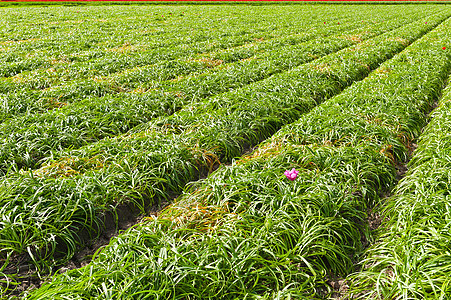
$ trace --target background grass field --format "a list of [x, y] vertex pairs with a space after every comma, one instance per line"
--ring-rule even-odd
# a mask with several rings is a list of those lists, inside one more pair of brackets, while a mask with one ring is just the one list
[[[5, 298], [46, 299], [291, 299], [446, 299], [451, 294], [449, 245], [448, 106], [451, 63], [451, 8], [441, 4], [355, 5], [233, 5], [180, 5], [4, 6], [0, 3], [0, 295]], [[294, 168], [300, 172], [294, 182], [287, 179], [283, 172]]]

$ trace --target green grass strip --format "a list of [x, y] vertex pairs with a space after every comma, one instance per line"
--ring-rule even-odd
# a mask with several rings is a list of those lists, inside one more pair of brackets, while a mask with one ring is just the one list
[[[6, 13], [14, 16], [7, 19], [6, 27], [13, 27], [14, 31], [5, 36], [2, 42], [0, 62], [3, 66], [0, 75], [14, 78], [4, 78], [1, 82], [2, 89], [33, 88], [46, 88], [72, 80], [78, 80], [96, 76], [107, 76], [127, 68], [134, 68], [237, 46], [263, 39], [268, 40], [302, 32], [307, 36], [315, 27], [330, 28], [340, 18], [345, 31], [347, 21], [351, 19], [355, 20], [360, 17], [364, 20], [370, 15], [379, 14], [387, 18], [387, 7], [375, 11], [367, 10], [356, 11], [347, 9], [333, 10], [326, 8], [315, 10], [316, 14], [304, 8], [284, 10], [279, 9], [281, 19], [275, 27], [275, 14], [261, 8], [246, 8], [247, 14], [239, 14], [229, 8], [214, 8], [200, 14], [198, 8], [163, 9], [144, 9], [138, 12], [123, 8], [118, 11], [114, 8], [102, 9], [77, 10], [70, 8], [49, 11], [45, 9], [40, 10], [11, 10]], [[34, 14], [33, 22], [28, 24], [27, 13]], [[35, 23], [40, 25], [40, 31], [36, 32]], [[302, 14], [303, 18], [294, 17], [295, 13]], [[104, 34], [105, 30], [109, 31], [108, 35]], [[437, 10], [433, 6], [430, 11]], [[255, 26], [248, 26], [250, 22]], [[41, 64], [41, 68], [34, 70]], [[93, 22], [97, 27], [92, 27]]]
[[444, 92], [438, 106], [430, 116], [431, 120], [418, 140], [418, 148], [414, 151], [412, 159], [408, 165], [408, 172], [395, 188], [392, 196], [386, 200], [381, 209], [381, 213], [385, 220], [379, 231], [380, 237], [372, 247], [365, 253], [365, 258], [362, 262], [363, 271], [355, 274], [353, 278], [353, 293], [360, 294], [361, 299], [387, 298], [406, 299], [447, 299], [451, 291], [451, 283], [449, 277], [451, 270], [451, 257], [449, 246], [451, 235], [449, 228], [450, 220], [450, 161], [449, 157], [451, 129], [450, 125], [451, 101], [451, 88], [448, 80], [448, 87]]
[[[228, 139], [217, 139], [215, 144], [210, 144], [213, 140], [201, 141], [198, 134], [212, 133], [210, 126], [196, 130], [185, 130], [181, 135], [166, 127], [154, 128], [112, 139], [106, 139], [101, 142], [73, 152], [51, 165], [32, 173], [18, 174], [5, 180], [0, 190], [0, 213], [3, 217], [0, 226], [0, 239], [2, 254], [6, 257], [27, 252], [38, 266], [52, 265], [57, 246], [66, 245], [62, 260], [70, 258], [76, 250], [78, 241], [77, 233], [81, 228], [94, 229], [99, 224], [98, 214], [106, 209], [113, 209], [117, 203], [124, 202], [142, 205], [147, 201], [157, 201], [181, 190], [187, 182], [199, 178], [199, 169], [213, 167], [218, 157], [222, 157], [223, 161], [230, 161], [235, 155], [231, 151], [251, 145], [275, 131], [276, 127], [293, 121], [324, 98], [339, 93], [345, 86], [365, 77], [375, 67], [429, 31], [431, 27], [425, 27], [423, 19], [410, 25], [329, 56], [323, 59], [295, 70], [272, 77], [259, 89], [266, 91], [265, 105], [275, 113], [269, 118], [267, 109], [256, 110], [250, 103], [259, 103], [239, 97], [240, 106], [231, 106], [231, 111], [214, 115], [219, 120], [217, 133], [222, 134]], [[288, 104], [302, 108], [302, 102], [310, 104], [303, 109], [298, 109], [281, 116], [279, 106]], [[246, 119], [236, 117], [235, 112], [243, 116], [247, 114], [253, 118], [259, 117], [260, 127], [242, 123]], [[432, 24], [439, 24], [450, 15], [441, 14], [427, 20]], [[287, 84], [292, 86], [288, 93], [279, 93], [275, 86], [281, 86], [284, 91]], [[236, 131], [237, 126], [247, 127], [249, 140], [243, 138], [243, 129]], [[330, 71], [317, 70], [318, 66], [326, 66]], [[317, 83], [332, 87], [325, 91]], [[197, 122], [207, 120], [201, 114]], [[310, 78], [300, 82], [299, 78]]]
[[[408, 16], [407, 21], [403, 18], [390, 22], [382, 23], [335, 36], [317, 39], [297, 45], [277, 48], [256, 57], [252, 60], [228, 66], [226, 69], [190, 77], [174, 84], [170, 83], [168, 88], [142, 95], [130, 94], [125, 98], [121, 95], [117, 96], [97, 98], [90, 98], [67, 106], [60, 109], [55, 109], [43, 114], [33, 114], [11, 119], [0, 125], [0, 140], [4, 141], [0, 147], [0, 169], [4, 174], [10, 168], [29, 168], [33, 169], [39, 167], [42, 159], [66, 148], [76, 149], [104, 138], [117, 135], [125, 132], [140, 124], [145, 123], [157, 117], [173, 113], [187, 104], [195, 102], [194, 106], [199, 106], [196, 102], [201, 101], [205, 97], [227, 91], [268, 77], [273, 74], [282, 72], [313, 60], [318, 57], [324, 56], [382, 33], [386, 30], [390, 30], [412, 20]], [[427, 28], [432, 28], [433, 22], [429, 20], [429, 24], [422, 24]], [[259, 85], [257, 81], [253, 86]], [[357, 40], [351, 39], [358, 36]]]
[[[66, 85], [70, 81], [75, 80], [79, 83], [93, 78], [106, 77], [112, 77], [126, 69], [142, 73], [146, 72], [150, 75], [149, 80], [156, 76], [152, 71], [161, 72], [162, 77], [178, 77], [167, 73], [173, 68], [178, 68], [180, 75], [186, 75], [190, 70], [195, 71], [201, 67], [188, 59], [210, 58], [214, 60], [235, 61], [239, 58], [248, 58], [279, 43], [294, 44], [297, 40], [306, 41], [313, 38], [322, 32], [325, 36], [339, 32], [339, 28], [346, 31], [351, 22], [356, 22], [357, 16], [350, 16], [342, 16], [340, 26], [333, 22], [336, 16], [327, 16], [324, 21], [318, 21], [283, 30], [275, 30], [266, 32], [261, 29], [254, 33], [246, 33], [245, 28], [228, 28], [227, 33], [217, 32], [217, 28], [211, 28], [209, 32], [215, 32], [212, 36], [199, 35], [180, 41], [163, 30], [160, 37], [148, 40], [142, 36], [128, 36], [131, 41], [109, 48], [92, 49], [82, 51], [83, 47], [76, 43], [79, 47], [78, 52], [65, 54], [58, 52], [59, 58], [46, 58], [47, 64], [40, 68], [31, 68], [28, 72], [18, 68], [18, 62], [11, 63], [20, 70], [20, 74], [7, 74], [8, 66], [4, 67], [5, 76], [2, 85], [16, 89], [23, 88], [39, 89], [48, 88], [54, 89], [59, 85]], [[31, 66], [44, 59], [27, 54], [32, 57], [20, 60], [20, 64], [25, 64], [28, 60]], [[55, 49], [45, 49], [44, 44], [40, 52], [55, 52]], [[369, 13], [358, 15], [368, 22]], [[166, 41], [177, 40], [178, 44], [166, 43], [160, 43], [161, 40]], [[145, 26], [138, 21], [135, 26]], [[256, 45], [253, 55], [251, 45]], [[180, 32], [176, 32], [177, 36], [185, 36]], [[393, 14], [393, 18], [398, 17], [398, 14]], [[359, 19], [359, 25], [364, 25]], [[192, 35], [190, 31], [185, 35]], [[165, 67], [170, 70], [164, 72]], [[382, 14], [383, 19], [388, 17]], [[439, 11], [435, 9], [428, 12]], [[424, 16], [425, 12], [419, 12]]]
[[[409, 140], [404, 137], [417, 137], [427, 120], [418, 116], [427, 112], [439, 95], [451, 68], [451, 56], [440, 47], [451, 38], [448, 28], [451, 22], [447, 21], [384, 64], [364, 80], [356, 83], [341, 93], [306, 114], [298, 121], [285, 127], [251, 154], [217, 171], [205, 180], [196, 184], [175, 203], [157, 217], [132, 228], [117, 237], [97, 255], [89, 265], [54, 277], [52, 282], [30, 293], [27, 299], [62, 299], [117, 298], [194, 299], [324, 299], [333, 292], [326, 282], [334, 276], [344, 276], [353, 270], [353, 261], [363, 248], [362, 237], [370, 238], [366, 216], [367, 210], [377, 202], [381, 192], [390, 188], [394, 183], [397, 158], [405, 157]], [[284, 178], [283, 171], [294, 167], [300, 171], [299, 176], [293, 183]], [[354, 127], [349, 123], [341, 129], [339, 121], [352, 119]], [[376, 87], [385, 98], [375, 96], [373, 92]], [[394, 141], [399, 147], [390, 147]]]

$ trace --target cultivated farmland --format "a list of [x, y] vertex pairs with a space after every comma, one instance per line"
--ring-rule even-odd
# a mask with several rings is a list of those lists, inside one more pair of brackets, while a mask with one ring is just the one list
[[[1, 296], [29, 299], [275, 299], [446, 299], [451, 293], [449, 174], [449, 111], [451, 63], [451, 7], [442, 5], [204, 5], [182, 6], [132, 5], [126, 6], [34, 7], [0, 7], [0, 109], [0, 292]], [[295, 169], [292, 179], [284, 171]]]

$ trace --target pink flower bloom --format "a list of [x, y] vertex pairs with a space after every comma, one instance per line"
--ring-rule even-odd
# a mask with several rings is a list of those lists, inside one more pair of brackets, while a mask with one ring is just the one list
[[291, 171], [287, 170], [284, 173], [284, 174], [290, 181], [294, 181], [296, 179], [299, 172], [300, 171], [295, 170], [295, 169], [294, 167]]

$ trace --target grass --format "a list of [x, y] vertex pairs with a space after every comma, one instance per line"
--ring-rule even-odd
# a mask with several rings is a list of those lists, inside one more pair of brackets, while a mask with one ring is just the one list
[[[263, 82], [256, 83], [246, 89], [230, 92], [223, 97], [202, 103], [197, 107], [198, 119], [193, 119], [189, 108], [173, 116], [160, 126], [162, 119], [134, 132], [72, 151], [69, 156], [58, 158], [44, 167], [31, 173], [15, 174], [4, 181], [2, 189], [3, 216], [2, 251], [6, 259], [20, 254], [29, 257], [42, 273], [53, 267], [55, 263], [69, 260], [78, 248], [80, 238], [77, 234], [82, 227], [92, 232], [102, 226], [97, 216], [103, 211], [113, 209], [120, 202], [132, 202], [142, 207], [149, 201], [158, 201], [180, 191], [186, 183], [199, 177], [199, 171], [214, 169], [219, 160], [226, 163], [247, 147], [270, 135], [279, 127], [294, 120], [318, 101], [337, 93], [345, 86], [369, 73], [368, 66], [375, 67], [388, 57], [377, 55], [382, 51], [391, 56], [407, 46], [405, 40], [413, 41], [444, 19], [442, 13], [428, 18], [428, 26], [422, 20], [354, 47], [325, 57], [300, 69], [274, 76]], [[203, 120], [210, 114], [201, 112], [216, 107], [217, 100], [231, 104], [217, 109], [216, 119], [217, 133], [224, 134], [224, 139], [211, 139], [212, 129], [206, 122], [201, 129], [193, 131], [195, 123]], [[261, 90], [260, 95], [268, 94], [257, 103], [260, 107], [242, 101], [253, 90]], [[279, 114], [280, 108], [289, 104], [299, 108], [292, 111], [286, 109], [284, 115]], [[274, 88], [284, 89], [288, 84], [295, 88], [288, 94], [278, 92]], [[315, 68], [329, 64], [333, 73], [325, 73]], [[244, 120], [263, 118], [249, 128]], [[350, 66], [359, 66], [355, 73], [349, 74]], [[307, 106], [295, 103], [300, 103], [298, 95], [302, 95]], [[301, 86], [298, 80], [302, 76], [308, 79]], [[331, 86], [319, 93], [318, 86]], [[312, 70], [316, 70], [316, 76], [312, 78]], [[10, 262], [5, 259], [5, 268]], [[393, 37], [405, 39], [399, 41]], [[244, 106], [238, 106], [239, 100]]]
[[[235, 64], [225, 64], [208, 72], [189, 76], [174, 83], [165, 81], [158, 83], [159, 87], [156, 91], [151, 91], [143, 94], [129, 93], [122, 93], [113, 96], [93, 97], [72, 104], [61, 96], [59, 102], [51, 103], [62, 107], [38, 114], [32, 110], [23, 117], [10, 118], [0, 125], [1, 137], [6, 141], [0, 149], [2, 160], [2, 169], [4, 173], [12, 166], [18, 169], [39, 167], [43, 159], [55, 152], [70, 148], [74, 149], [107, 137], [123, 133], [140, 124], [145, 123], [159, 116], [171, 114], [187, 105], [201, 101], [206, 98], [262, 80], [274, 74], [282, 72], [354, 44], [350, 37], [358, 36], [360, 41], [394, 28], [415, 17], [405, 20], [401, 18], [391, 22], [361, 27], [361, 22], [352, 23], [350, 33], [322, 38], [325, 33], [331, 33], [331, 29], [324, 30], [318, 29], [316, 39], [298, 44], [297, 37], [301, 41], [306, 37], [293, 35], [285, 41], [276, 39], [283, 45], [289, 42], [295, 44], [276, 47], [254, 57], [252, 61], [241, 61]], [[133, 85], [138, 80], [132, 74], [127, 74], [127, 86]], [[132, 86], [132, 88], [148, 90], [148, 87]], [[138, 75], [143, 78], [150, 77], [148, 73]], [[157, 69], [154, 73], [161, 75], [161, 70]], [[121, 88], [126, 89], [122, 83]]]
[[[427, 34], [423, 20], [386, 35], [380, 40], [368, 42], [368, 49], [360, 46], [327, 57], [329, 78], [350, 87], [293, 120], [261, 145], [251, 155], [219, 169], [205, 180], [193, 185], [171, 206], [156, 217], [134, 227], [113, 239], [110, 244], [100, 251], [89, 265], [54, 277], [52, 282], [30, 293], [27, 299], [84, 299], [91, 298], [140, 299], [145, 297], [167, 299], [252, 299], [323, 298], [331, 295], [333, 291], [328, 283], [338, 276], [345, 276], [353, 271], [353, 263], [371, 237], [366, 219], [368, 210], [378, 203], [381, 193], [390, 189], [395, 183], [396, 164], [406, 159], [411, 142], [420, 134], [427, 121], [424, 115], [438, 98], [451, 69], [451, 57], [442, 48], [451, 36], [447, 29], [450, 23], [449, 16], [437, 19], [437, 24], [445, 22]], [[167, 126], [164, 131], [171, 137], [188, 137], [197, 131]], [[299, 176], [293, 183], [284, 178], [283, 171], [294, 167], [300, 171]], [[380, 56], [382, 46], [394, 53], [404, 50], [385, 62]], [[382, 65], [371, 73], [365, 66], [378, 66], [369, 63], [380, 58]], [[133, 136], [128, 136], [121, 141], [133, 142]], [[354, 73], [349, 72], [357, 65], [362, 67]], [[99, 174], [81, 169], [85, 175]], [[92, 153], [100, 153], [99, 148], [91, 147]], [[248, 135], [250, 143], [259, 139]], [[325, 64], [315, 64], [324, 70]], [[137, 130], [133, 135], [143, 137]], [[135, 167], [142, 167], [142, 159]], [[370, 60], [362, 65], [363, 58]], [[133, 174], [131, 167], [126, 174]], [[134, 164], [128, 158], [127, 165]], [[413, 42], [408, 48], [406, 41]]]
[[353, 276], [354, 285], [353, 292], [362, 294], [362, 298], [383, 298], [410, 299], [414, 298], [431, 299], [446, 299], [451, 291], [448, 274], [450, 269], [449, 241], [449, 157], [448, 153], [449, 145], [449, 109], [450, 89], [448, 85], [441, 98], [438, 106], [429, 117], [430, 122], [418, 139], [418, 145], [408, 166], [408, 172], [395, 188], [392, 196], [381, 207], [380, 212], [385, 220], [377, 241], [366, 253], [362, 265], [363, 271]]
[[[338, 212], [354, 214], [353, 205], [361, 206], [356, 196], [349, 192], [347, 197], [335, 203], [331, 201], [335, 194], [343, 193], [357, 183], [349, 171], [353, 170], [362, 178], [367, 177], [361, 172], [366, 166], [354, 165], [355, 158], [363, 156], [379, 166], [386, 158], [380, 154], [373, 158], [371, 154], [347, 148], [333, 149], [300, 147], [283, 151], [273, 159], [265, 160], [257, 159], [237, 167], [225, 168], [197, 189], [192, 195], [186, 195], [179, 204], [171, 207], [156, 220], [150, 220], [120, 236], [96, 258], [92, 265], [61, 277], [53, 283], [49, 291], [48, 287], [37, 291], [31, 298], [54, 297], [104, 297], [108, 294], [115, 298], [128, 297], [139, 297], [139, 291], [146, 291], [146, 295], [159, 295], [160, 299], [189, 297], [193, 299], [228, 298], [255, 298], [259, 295], [266, 295], [270, 300], [277, 295], [297, 297], [318, 294], [324, 289], [326, 270], [331, 269], [338, 273], [345, 273], [353, 265], [347, 255], [360, 239], [359, 230], [347, 220], [337, 217]], [[294, 166], [303, 170], [295, 184], [290, 184], [281, 178], [284, 169]], [[108, 284], [104, 293], [96, 288], [111, 280], [116, 283], [115, 288]], [[93, 274], [89, 281], [85, 280], [85, 270]], [[345, 184], [336, 184], [343, 177], [349, 181]], [[343, 245], [349, 250], [344, 252], [340, 249]], [[394, 173], [389, 169], [378, 172]], [[71, 281], [71, 292], [66, 288]], [[75, 283], [72, 276], [80, 278]], [[334, 159], [324, 159], [333, 155]], [[107, 271], [97, 271], [105, 267]], [[114, 274], [122, 274], [119, 279]]]
[[[241, 103], [224, 110], [215, 112], [214, 116], [197, 110], [194, 121], [191, 109], [181, 112], [168, 119], [149, 124], [148, 128], [72, 151], [69, 156], [64, 156], [33, 172], [14, 175], [5, 180], [4, 213], [8, 218], [3, 222], [13, 224], [20, 220], [23, 227], [5, 227], [2, 249], [11, 253], [27, 253], [39, 257], [40, 249], [49, 247], [49, 251], [42, 253], [42, 258], [33, 260], [38, 263], [51, 261], [58, 244], [66, 246], [63, 258], [69, 259], [76, 249], [78, 227], [96, 228], [96, 212], [113, 208], [119, 202], [133, 202], [142, 207], [146, 201], [157, 201], [181, 190], [186, 183], [199, 177], [199, 169], [212, 170], [218, 162], [226, 162], [237, 156], [249, 145], [254, 145], [285, 124], [295, 119], [316, 105], [316, 101], [340, 92], [343, 85], [351, 84], [350, 75], [356, 80], [369, 73], [367, 66], [361, 66], [362, 53], [367, 55], [369, 65], [374, 66], [387, 58], [373, 54], [383, 51], [394, 54], [407, 45], [393, 40], [393, 36], [405, 36], [412, 41], [428, 31], [423, 20], [364, 43], [367, 47], [359, 46], [333, 54], [300, 69], [272, 77], [265, 82], [260, 82], [243, 91], [232, 92], [227, 96], [234, 103]], [[318, 71], [316, 78], [312, 76], [312, 67], [326, 63], [331, 65], [336, 72], [331, 78]], [[58, 206], [64, 204], [74, 208], [63, 214], [55, 208], [42, 216], [41, 212], [44, 207], [50, 207], [53, 201]], [[267, 95], [259, 101], [244, 102], [245, 96], [260, 90]], [[26, 227], [35, 230], [37, 214], [39, 215], [40, 233], [24, 240], [29, 235]], [[268, 93], [278, 85], [284, 91], [287, 84], [295, 88], [289, 93]], [[285, 109], [286, 113], [282, 116], [279, 109], [290, 104], [299, 109]], [[353, 74], [349, 73], [350, 66], [360, 65]], [[435, 23], [443, 20], [443, 15], [437, 15]], [[31, 215], [24, 213], [28, 207], [32, 208]], [[189, 120], [175, 128], [176, 122]], [[302, 76], [309, 80], [298, 81]], [[359, 64], [353, 61], [359, 56]], [[20, 237], [14, 239], [12, 232]], [[224, 98], [218, 98], [225, 104]], [[249, 127], [250, 122], [256, 124]]]

